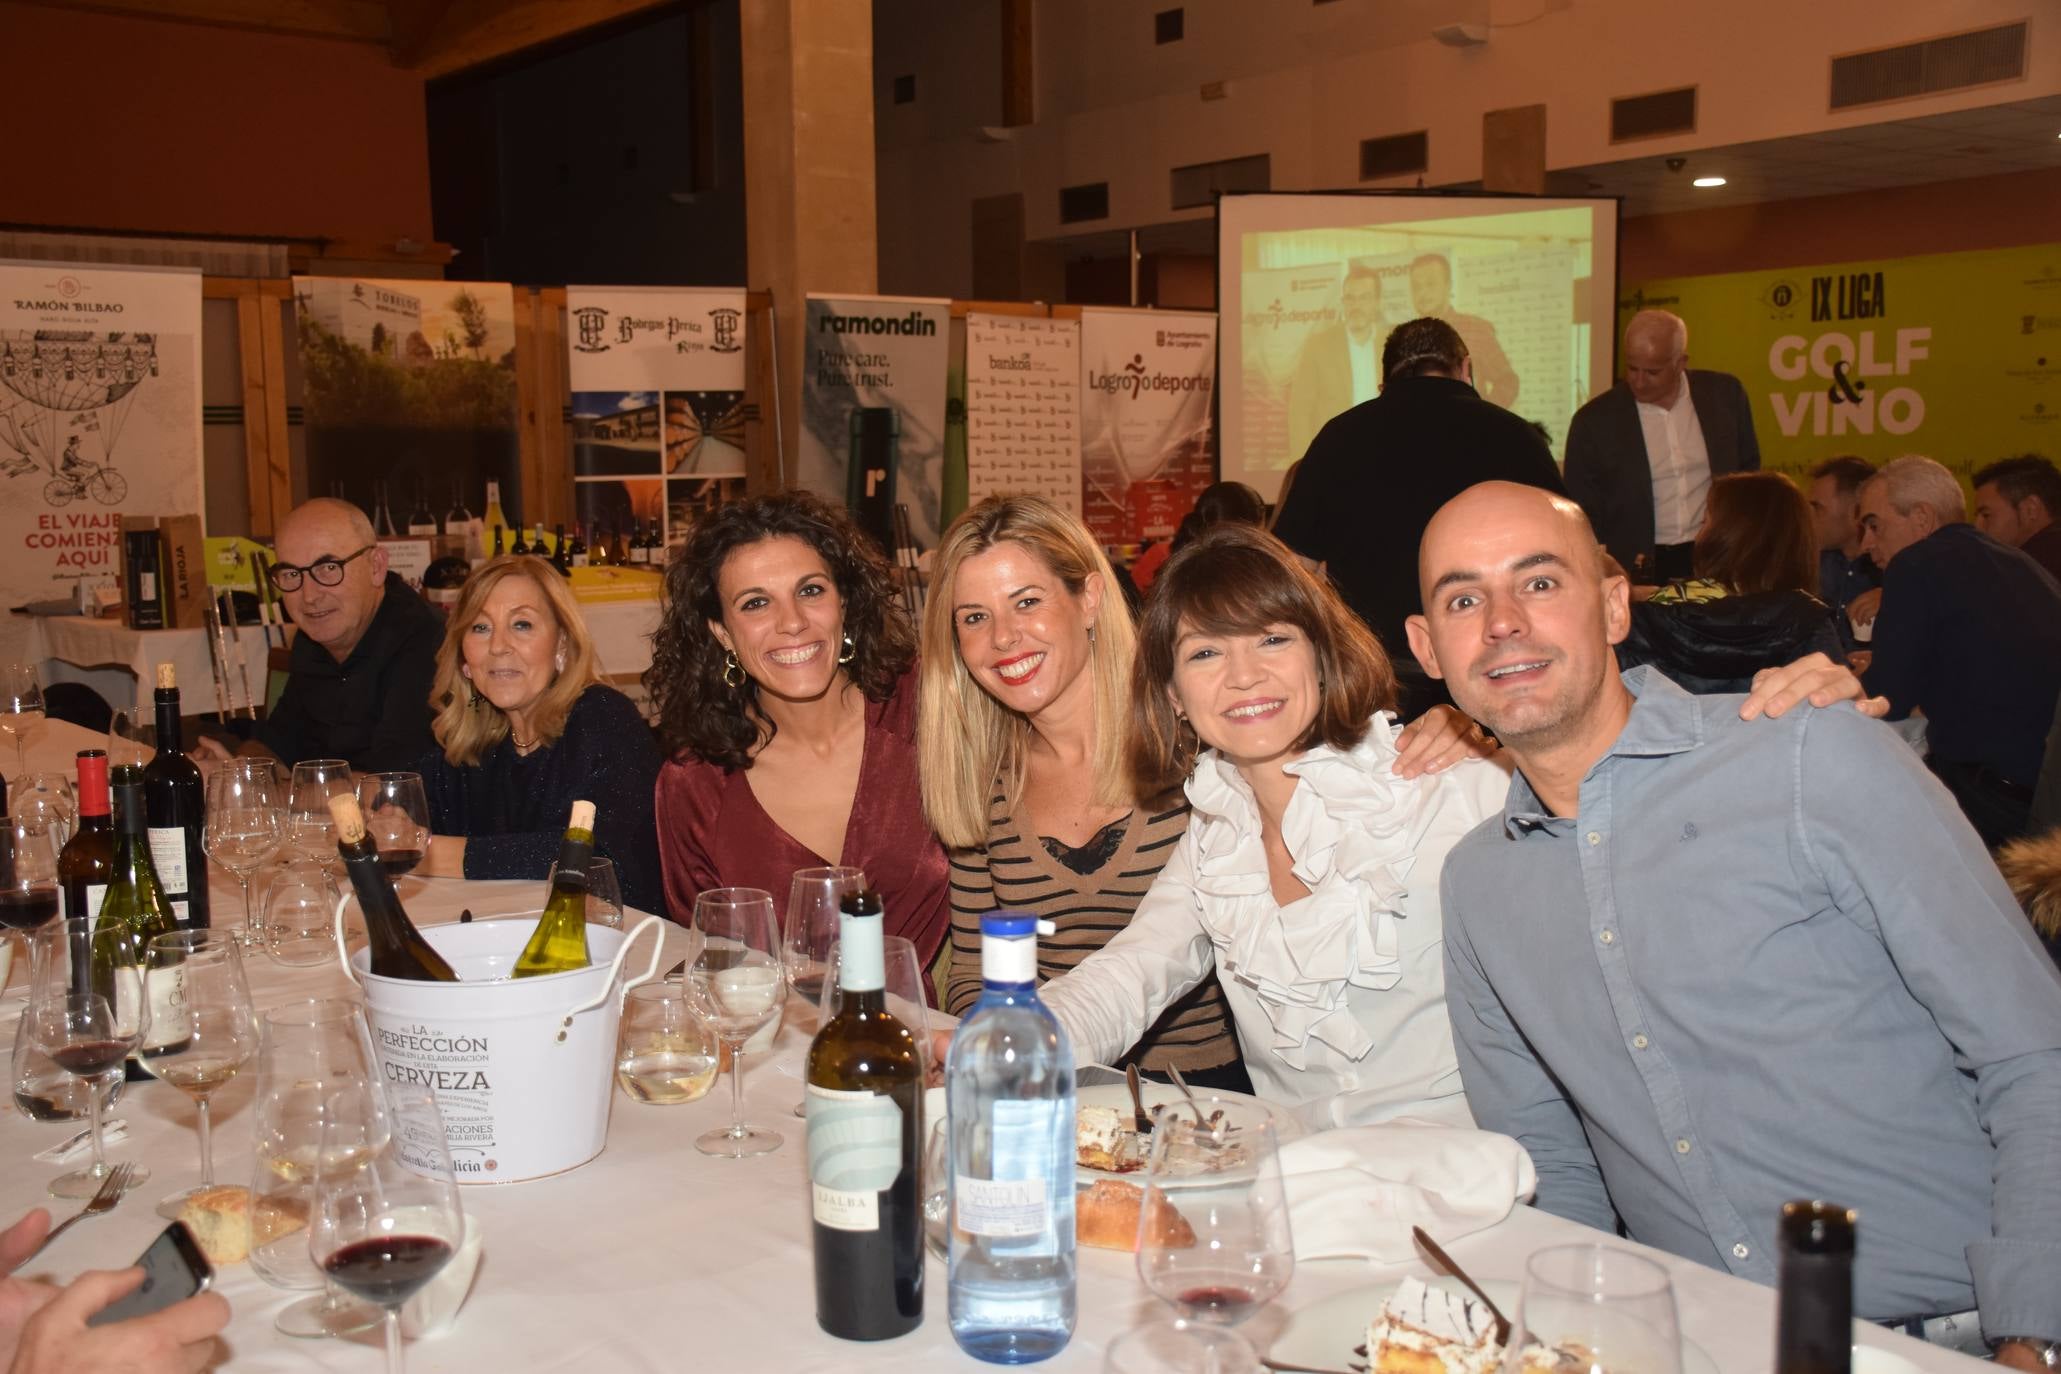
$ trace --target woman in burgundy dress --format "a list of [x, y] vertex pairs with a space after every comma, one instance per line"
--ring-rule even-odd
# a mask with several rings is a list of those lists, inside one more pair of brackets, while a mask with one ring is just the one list
[[728, 505], [703, 520], [667, 568], [662, 615], [646, 680], [667, 754], [654, 791], [668, 914], [686, 924], [698, 892], [723, 885], [762, 888], [783, 905], [795, 869], [840, 865], [860, 868], [884, 900], [888, 933], [910, 937], [927, 968], [949, 925], [946, 857], [923, 815], [915, 749], [914, 631], [894, 597], [890, 570], [878, 549], [843, 513], [807, 493], [793, 492]]

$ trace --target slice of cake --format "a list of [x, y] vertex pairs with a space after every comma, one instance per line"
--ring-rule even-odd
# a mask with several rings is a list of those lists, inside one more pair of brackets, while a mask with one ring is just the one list
[[1495, 1319], [1482, 1304], [1406, 1276], [1368, 1329], [1366, 1345], [1370, 1374], [1493, 1374], [1503, 1353], [1495, 1337]]
[[1124, 1172], [1136, 1167], [1135, 1154], [1132, 1144], [1134, 1134], [1121, 1111], [1112, 1107], [1082, 1106], [1077, 1111], [1077, 1162], [1080, 1166], [1110, 1172]]

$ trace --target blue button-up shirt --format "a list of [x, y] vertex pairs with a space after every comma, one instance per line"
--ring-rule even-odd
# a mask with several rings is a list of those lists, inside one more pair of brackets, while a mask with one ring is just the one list
[[1783, 1201], [1818, 1197], [1860, 1210], [1855, 1311], [1876, 1320], [1965, 1310], [1980, 1301], [1986, 1334], [2061, 1338], [2061, 980], [1952, 798], [1889, 729], [1843, 706], [1742, 723], [1736, 697], [1692, 697], [1647, 667], [1624, 674], [1637, 702], [1619, 739], [1581, 781], [1577, 817], [1550, 816], [1520, 773], [1505, 807], [1452, 850], [1442, 882], [1448, 995], [1464, 1089], [1479, 1124], [1520, 1139], [1538, 1166], [1540, 1208], [1609, 1230], [1620, 1217], [1634, 1239], [1769, 1285], [1777, 1278], [1776, 1221]]

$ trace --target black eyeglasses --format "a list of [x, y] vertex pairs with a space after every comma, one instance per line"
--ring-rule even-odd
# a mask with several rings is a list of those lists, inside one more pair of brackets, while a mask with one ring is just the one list
[[344, 566], [375, 548], [376, 544], [369, 544], [343, 558], [325, 557], [303, 567], [286, 564], [277, 564], [270, 568], [268, 576], [272, 586], [280, 592], [293, 592], [301, 587], [304, 574], [311, 577], [318, 585], [332, 587], [340, 584], [344, 578]]

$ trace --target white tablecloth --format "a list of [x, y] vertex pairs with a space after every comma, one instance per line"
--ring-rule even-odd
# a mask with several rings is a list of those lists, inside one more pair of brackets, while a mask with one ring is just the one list
[[[189, 715], [220, 710], [207, 632], [199, 628], [141, 631], [129, 629], [118, 620], [63, 616], [31, 618], [27, 655], [43, 665], [44, 682], [81, 682], [99, 692], [114, 709], [127, 709], [140, 699], [147, 705], [158, 662], [173, 662], [182, 694], [182, 709]], [[234, 697], [239, 710], [247, 699], [263, 709], [267, 680], [267, 647], [262, 627], [246, 626], [239, 631], [242, 661], [224, 665], [225, 680], [233, 687], [235, 670], [242, 670], [249, 694]], [[230, 645], [231, 659], [236, 659], [236, 645]]]
[[604, 673], [612, 679], [643, 674], [651, 662], [650, 636], [659, 622], [659, 601], [653, 600], [582, 603], [580, 608], [594, 642]]
[[[796, 1374], [984, 1368], [953, 1345], [945, 1317], [945, 1269], [932, 1260], [923, 1326], [907, 1337], [874, 1346], [836, 1342], [815, 1326], [801, 1122], [791, 1114], [813, 1013], [794, 1002], [771, 1058], [746, 1064], [746, 1118], [787, 1137], [779, 1152], [748, 1161], [709, 1159], [693, 1149], [692, 1137], [729, 1119], [727, 1080], [698, 1102], [669, 1108], [636, 1104], [616, 1090], [606, 1153], [571, 1174], [524, 1184], [464, 1189], [463, 1204], [483, 1227], [486, 1254], [470, 1300], [448, 1332], [409, 1345], [411, 1371], [708, 1371], [712, 1374]], [[63, 1277], [132, 1260], [164, 1224], [151, 1211], [156, 1199], [198, 1181], [193, 1107], [176, 1089], [153, 1082], [128, 1085], [118, 1111], [132, 1133], [110, 1156], [148, 1162], [156, 1176], [113, 1213], [73, 1228], [34, 1263], [31, 1272]], [[1685, 1336], [1708, 1351], [1724, 1374], [1761, 1374], [1772, 1366], [1773, 1292], [1638, 1246], [1673, 1272]], [[240, 1264], [217, 1280], [236, 1311], [227, 1339], [233, 1369], [378, 1371], [382, 1355], [367, 1339], [305, 1342], [275, 1334], [272, 1317], [301, 1294], [273, 1289]], [[1125, 1253], [1081, 1251], [1079, 1331], [1069, 1348], [1042, 1368], [1074, 1374], [1100, 1370], [1103, 1347], [1124, 1330], [1162, 1315]], [[1581, 1226], [1520, 1207], [1503, 1223], [1450, 1244], [1454, 1257], [1481, 1278], [1521, 1281], [1526, 1256], [1547, 1245], [1602, 1239]], [[0, 1114], [0, 1224], [49, 1201], [43, 1193], [58, 1168], [29, 1158], [76, 1127], [31, 1123], [9, 1104]], [[541, 883], [406, 879], [400, 895], [418, 922], [434, 925], [468, 906], [480, 917], [539, 910]], [[1262, 1347], [1292, 1311], [1340, 1291], [1388, 1285], [1415, 1267], [1322, 1261], [1300, 1265], [1287, 1292], [1247, 1327]], [[214, 1103], [217, 1178], [247, 1181], [251, 1145], [250, 1076], [227, 1086]], [[258, 955], [248, 969], [260, 1007], [348, 990], [336, 966], [285, 969]], [[1872, 1327], [1861, 1336], [1939, 1374], [1974, 1370], [1966, 1359]], [[85, 733], [55, 722], [31, 750], [42, 764], [76, 746]], [[217, 870], [214, 908], [222, 925], [240, 918], [235, 885]], [[0, 1010], [0, 1034], [11, 1038], [24, 975], [19, 966]], [[684, 954], [684, 934], [669, 926], [665, 968]]]

